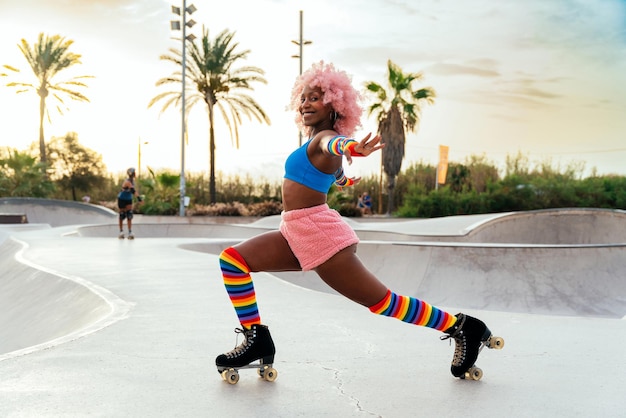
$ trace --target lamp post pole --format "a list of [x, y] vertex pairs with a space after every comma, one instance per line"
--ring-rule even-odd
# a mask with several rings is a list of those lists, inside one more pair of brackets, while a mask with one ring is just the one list
[[299, 12], [299, 40], [298, 44], [299, 48], [299, 74], [301, 75], [303, 71], [303, 12], [301, 9]]
[[[292, 55], [292, 58], [299, 58], [299, 75], [302, 75], [303, 71], [303, 46], [308, 45], [312, 43], [312, 41], [308, 41], [303, 40], [303, 12], [301, 9], [299, 12], [299, 41], [293, 40], [292, 39], [292, 43], [296, 44], [299, 48], [299, 55]], [[299, 146], [303, 145], [302, 144], [302, 133], [303, 132], [299, 131]]]
[[186, 190], [185, 171], [185, 143], [186, 121], [186, 100], [185, 98], [186, 82], [186, 21], [187, 12], [186, 7], [186, 0], [183, 0], [182, 17], [182, 74], [181, 111], [182, 115], [181, 120], [181, 160], [180, 183], [180, 193], [179, 216], [184, 217], [185, 215], [185, 207], [184, 203]]
[[181, 59], [182, 73], [181, 110], [181, 159], [180, 182], [180, 193], [179, 216], [185, 217], [186, 184], [185, 177], [185, 154], [186, 132], [186, 41], [195, 39], [192, 33], [188, 38], [185, 28], [194, 26], [195, 21], [191, 20], [187, 21], [187, 13], [191, 14], [197, 10], [193, 4], [187, 7], [186, 0], [182, 0], [182, 10], [176, 7], [172, 6], [172, 12], [182, 17], [182, 26], [179, 22], [171, 21], [171, 28], [175, 30], [182, 30], [182, 54]]
[[[137, 177], [139, 178], [142, 176], [140, 175], [141, 169], [141, 154], [142, 142], [140, 136], [138, 139], [138, 152], [137, 171]], [[143, 144], [145, 145], [149, 143], [148, 141], [144, 141]]]

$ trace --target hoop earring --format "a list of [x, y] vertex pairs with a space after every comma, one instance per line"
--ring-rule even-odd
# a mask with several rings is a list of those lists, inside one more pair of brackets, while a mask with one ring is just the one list
[[337, 112], [333, 110], [330, 114], [330, 120], [335, 123], [339, 116]]

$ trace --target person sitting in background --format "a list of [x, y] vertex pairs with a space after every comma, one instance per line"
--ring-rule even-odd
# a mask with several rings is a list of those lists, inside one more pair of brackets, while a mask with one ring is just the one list
[[360, 195], [358, 203], [358, 207], [362, 214], [365, 215], [370, 215], [373, 213], [372, 210], [372, 204], [371, 197], [368, 192], [365, 192]]

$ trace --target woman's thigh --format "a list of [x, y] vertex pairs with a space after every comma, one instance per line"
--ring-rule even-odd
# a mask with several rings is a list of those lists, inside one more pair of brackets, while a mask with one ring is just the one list
[[301, 267], [299, 262], [293, 253], [285, 239], [279, 231], [270, 231], [254, 237], [232, 247], [234, 247], [244, 259], [252, 272], [266, 271], [266, 272], [289, 271], [300, 271]]
[[315, 269], [316, 273], [332, 288], [344, 296], [364, 306], [369, 307], [374, 305], [383, 299], [388, 289], [384, 284], [365, 267], [359, 258], [356, 253], [356, 245], [352, 245], [338, 253], [326, 262]]

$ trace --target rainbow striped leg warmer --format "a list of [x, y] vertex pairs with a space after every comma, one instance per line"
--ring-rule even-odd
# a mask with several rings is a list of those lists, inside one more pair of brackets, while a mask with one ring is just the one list
[[379, 302], [369, 308], [371, 312], [377, 314], [395, 318], [405, 322], [421, 326], [432, 328], [440, 331], [444, 331], [454, 325], [456, 321], [456, 317], [425, 302], [411, 297], [398, 295], [388, 290], [384, 298]]
[[255, 291], [249, 268], [245, 261], [237, 251], [233, 248], [229, 247], [222, 252], [219, 259], [224, 283], [227, 292], [242, 326], [249, 330], [254, 324], [261, 324], [260, 316], [258, 310]]

